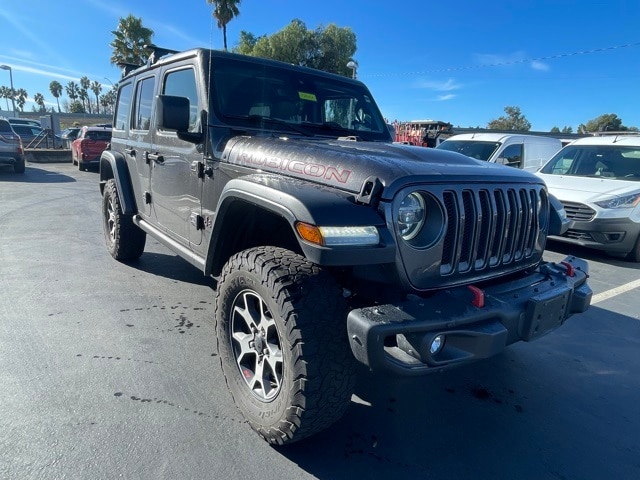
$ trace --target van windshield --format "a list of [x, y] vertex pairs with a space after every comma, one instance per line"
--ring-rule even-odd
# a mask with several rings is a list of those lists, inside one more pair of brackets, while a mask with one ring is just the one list
[[356, 136], [368, 141], [392, 141], [385, 121], [369, 92], [363, 85], [341, 78], [316, 74], [312, 71], [303, 71], [272, 65], [248, 62], [240, 59], [219, 58], [213, 62], [212, 107], [217, 117], [226, 123], [239, 127], [334, 137], [347, 136]]
[[640, 181], [640, 147], [630, 147], [610, 145], [575, 145], [566, 147], [553, 157], [539, 172], [547, 174], [605, 178]]
[[500, 147], [501, 143], [499, 142], [478, 141], [472, 140], [446, 140], [435, 148], [461, 153], [472, 158], [485, 161], [489, 160], [495, 151]]

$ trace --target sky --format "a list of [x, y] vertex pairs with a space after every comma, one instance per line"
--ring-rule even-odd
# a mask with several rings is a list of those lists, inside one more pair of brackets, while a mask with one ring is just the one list
[[[548, 131], [553, 127], [577, 127], [604, 114], [617, 114], [624, 126], [640, 128], [640, 2], [636, 0], [547, 1], [513, 0], [437, 2], [421, 0], [241, 0], [240, 15], [226, 26], [229, 49], [236, 45], [242, 30], [258, 36], [274, 34], [298, 18], [311, 30], [333, 24], [351, 29], [357, 37], [357, 77], [369, 87], [384, 116], [391, 121], [434, 119], [462, 127], [485, 127], [492, 120], [505, 115], [505, 106], [518, 106], [535, 131]], [[133, 14], [154, 31], [153, 43], [176, 51], [197, 47], [223, 49], [223, 38], [206, 0], [0, 0], [0, 65], [10, 65], [15, 88], [25, 88], [31, 101], [35, 93], [42, 93], [48, 106], [56, 106], [48, 84], [57, 79], [63, 86], [84, 76], [103, 83], [105, 93], [120, 77], [120, 69], [110, 64], [112, 33], [121, 18]], [[10, 86], [9, 70], [0, 70], [0, 86]], [[31, 112], [32, 104], [29, 100], [24, 109]], [[7, 109], [4, 99], [0, 99], [0, 108]]]

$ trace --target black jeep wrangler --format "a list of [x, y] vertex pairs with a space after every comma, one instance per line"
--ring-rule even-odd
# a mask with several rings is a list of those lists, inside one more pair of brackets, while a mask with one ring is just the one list
[[326, 428], [342, 416], [351, 399], [357, 360], [374, 370], [406, 375], [427, 374], [498, 354], [515, 341], [531, 341], [561, 326], [571, 314], [587, 310], [592, 293], [586, 281], [588, 268], [584, 261], [570, 256], [558, 264], [542, 261], [547, 235], [559, 235], [568, 225], [562, 207], [549, 195], [542, 180], [521, 170], [479, 161], [453, 152], [393, 144], [389, 129], [365, 84], [352, 79], [268, 60], [203, 49], [164, 53], [120, 79], [111, 146], [100, 158], [100, 176], [106, 245], [114, 259], [131, 262], [142, 255], [148, 234], [216, 280], [214, 312], [218, 349], [228, 388], [247, 422], [267, 441], [276, 445], [296, 441]]

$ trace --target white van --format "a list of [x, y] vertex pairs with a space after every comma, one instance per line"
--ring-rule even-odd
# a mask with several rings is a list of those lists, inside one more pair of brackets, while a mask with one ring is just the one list
[[640, 262], [640, 135], [612, 135], [581, 138], [566, 146], [536, 173], [547, 185], [549, 191], [563, 204], [568, 217], [573, 223], [569, 230], [559, 237], [551, 237], [557, 240], [604, 251], [615, 256], [625, 255], [629, 261]]
[[471, 133], [451, 136], [435, 148], [458, 152], [473, 158], [511, 166], [531, 171], [536, 171], [557, 152], [562, 148], [561, 140], [556, 138], [522, 134], [486, 133]]

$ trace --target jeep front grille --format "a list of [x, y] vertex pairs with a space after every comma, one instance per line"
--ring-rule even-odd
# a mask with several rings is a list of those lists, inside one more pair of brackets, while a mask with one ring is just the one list
[[480, 272], [486, 269], [525, 261], [536, 254], [536, 245], [540, 228], [538, 207], [540, 200], [540, 191], [535, 188], [503, 188], [448, 190], [443, 191], [446, 227], [440, 269], [441, 275], [461, 274], [468, 272]]
[[562, 201], [562, 203], [569, 219], [573, 220], [582, 221], [589, 221], [593, 218], [596, 213], [593, 209], [586, 205], [579, 203], [574, 202]]

